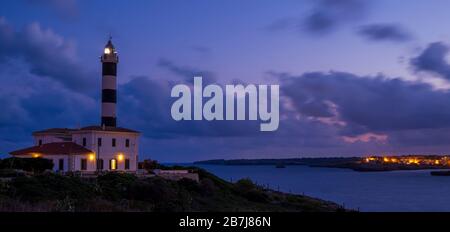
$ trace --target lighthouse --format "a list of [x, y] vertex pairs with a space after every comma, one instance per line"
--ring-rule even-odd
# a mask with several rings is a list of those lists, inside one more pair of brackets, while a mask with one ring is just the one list
[[116, 114], [117, 92], [117, 71], [118, 55], [110, 38], [105, 47], [103, 53], [101, 57], [102, 69], [102, 85], [101, 120], [101, 126], [112, 127], [116, 127]]
[[102, 70], [102, 82], [101, 125], [92, 125], [79, 128], [51, 128], [33, 132], [34, 141], [34, 146], [10, 152], [11, 156], [22, 158], [42, 158], [51, 160], [53, 163], [53, 170], [62, 173], [71, 172], [95, 173], [102, 171], [115, 171], [135, 173], [138, 168], [139, 140], [140, 132], [122, 127], [118, 127], [116, 123], [117, 81], [117, 72], [118, 56], [114, 46], [110, 38], [105, 47], [101, 56]]

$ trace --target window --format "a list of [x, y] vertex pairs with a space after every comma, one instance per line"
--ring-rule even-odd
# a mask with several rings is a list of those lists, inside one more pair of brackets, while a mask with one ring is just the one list
[[87, 170], [87, 159], [81, 159], [81, 170]]
[[116, 147], [116, 140], [114, 137], [112, 140], [112, 147]]
[[98, 138], [98, 142], [97, 143], [99, 147], [102, 146], [102, 138]]
[[39, 140], [38, 143], [40, 147], [42, 144], [42, 140]]
[[126, 147], [129, 147], [130, 145], [130, 140], [128, 139], [126, 139], [125, 144]]
[[125, 159], [125, 170], [129, 170], [130, 168], [130, 160], [129, 159]]
[[58, 168], [59, 171], [63, 171], [64, 169], [64, 159], [59, 159]]
[[84, 147], [85, 145], [86, 147], [87, 143], [86, 138], [83, 138], [83, 143], [82, 141]]
[[99, 170], [103, 170], [104, 168], [104, 163], [103, 159], [99, 159], [97, 163], [97, 169]]
[[110, 162], [110, 170], [116, 170], [117, 168], [117, 160], [115, 159], [111, 159]]

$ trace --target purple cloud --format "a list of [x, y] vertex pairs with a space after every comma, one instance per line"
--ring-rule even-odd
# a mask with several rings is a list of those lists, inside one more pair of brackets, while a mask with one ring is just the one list
[[382, 41], [403, 42], [408, 41], [412, 39], [412, 35], [403, 28], [397, 25], [391, 24], [371, 24], [359, 27], [358, 32], [360, 35], [372, 41]]
[[39, 77], [52, 79], [69, 89], [86, 94], [93, 93], [97, 86], [94, 77], [95, 73], [87, 71], [77, 62], [75, 45], [72, 41], [68, 40], [57, 34], [50, 29], [43, 29], [40, 24], [35, 22], [27, 25], [21, 30], [16, 30], [12, 25], [8, 24], [4, 18], [0, 18], [0, 59], [19, 59], [28, 64], [31, 73]]
[[[431, 85], [423, 83], [406, 81], [399, 78], [390, 78], [383, 76], [360, 76], [349, 73], [338, 72], [324, 73], [317, 72], [294, 76], [283, 74], [278, 75], [282, 81], [282, 92], [291, 99], [298, 112], [305, 115], [315, 117], [335, 117], [333, 114], [320, 114], [316, 112], [330, 112], [330, 105], [323, 102], [332, 102], [336, 107], [340, 119], [348, 125], [340, 132], [347, 135], [370, 132], [383, 132], [414, 129], [424, 129], [450, 127], [450, 105], [447, 100], [450, 96], [448, 92], [435, 90]], [[311, 103], [322, 109], [311, 111]]]
[[362, 0], [320, 0], [318, 1], [314, 1], [316, 5], [314, 6], [313, 10], [308, 17], [304, 20], [304, 27], [308, 32], [315, 33], [324, 33], [329, 32], [335, 29], [341, 25], [349, 22], [353, 22], [362, 18], [366, 15], [368, 8], [368, 1]]
[[42, 6], [47, 7], [51, 9], [61, 18], [65, 20], [70, 20], [78, 17], [79, 15], [79, 11], [78, 4], [77, 0], [24, 0], [28, 3], [35, 6]]
[[449, 47], [445, 44], [441, 42], [436, 42], [428, 45], [428, 47], [422, 51], [423, 52], [416, 57], [411, 59], [410, 63], [414, 70], [418, 72], [428, 72], [436, 75], [442, 78], [449, 80], [450, 78], [450, 64], [446, 61], [446, 57], [449, 51]]

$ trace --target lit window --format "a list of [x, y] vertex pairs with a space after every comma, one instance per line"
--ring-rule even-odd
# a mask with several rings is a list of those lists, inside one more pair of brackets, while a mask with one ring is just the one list
[[104, 49], [104, 54], [111, 54], [111, 49], [107, 47], [107, 48]]
[[116, 159], [111, 159], [110, 162], [110, 170], [116, 170], [117, 168], [117, 163]]

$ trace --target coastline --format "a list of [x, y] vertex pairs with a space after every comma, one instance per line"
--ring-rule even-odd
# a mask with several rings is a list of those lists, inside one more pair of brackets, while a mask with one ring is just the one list
[[214, 165], [237, 166], [270, 165], [274, 166], [274, 168], [282, 168], [286, 166], [306, 166], [314, 168], [333, 168], [348, 169], [359, 172], [383, 172], [392, 171], [427, 170], [433, 171], [434, 170], [450, 170], [450, 165], [411, 164], [384, 162], [373, 162], [369, 163], [364, 161], [368, 158], [360, 157], [333, 157], [331, 158], [301, 158], [279, 159], [244, 159], [226, 160], [222, 159], [197, 161], [192, 164], [196, 165], [209, 164]]

